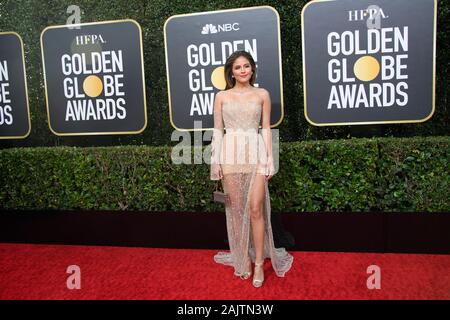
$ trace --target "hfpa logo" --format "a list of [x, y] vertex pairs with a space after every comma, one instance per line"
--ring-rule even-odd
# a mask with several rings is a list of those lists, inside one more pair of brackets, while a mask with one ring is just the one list
[[361, 21], [367, 19], [375, 19], [379, 18], [384, 19], [388, 18], [384, 12], [382, 8], [381, 8], [377, 6], [373, 5], [371, 6], [370, 6], [366, 9], [358, 10], [354, 10], [348, 11], [348, 15], [349, 17], [348, 21]]

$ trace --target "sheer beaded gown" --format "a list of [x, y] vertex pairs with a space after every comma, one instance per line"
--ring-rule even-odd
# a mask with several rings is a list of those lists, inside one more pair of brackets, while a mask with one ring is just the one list
[[[214, 113], [214, 131], [211, 146], [211, 180], [220, 180], [213, 167], [221, 164], [223, 176], [222, 184], [224, 192], [230, 195], [230, 203], [225, 204], [226, 218], [229, 246], [230, 252], [218, 252], [214, 257], [215, 262], [234, 267], [234, 273], [237, 277], [248, 271], [248, 257], [255, 263], [255, 252], [252, 237], [252, 231], [249, 210], [250, 196], [255, 176], [259, 174], [264, 175], [269, 171], [274, 172], [274, 168], [266, 166], [267, 154], [262, 134], [258, 132], [262, 114], [262, 104], [258, 102], [246, 101], [224, 101], [219, 111]], [[264, 259], [269, 257], [274, 270], [277, 276], [283, 277], [291, 267], [294, 258], [283, 248], [275, 248], [271, 223], [271, 211], [268, 181], [265, 179], [265, 193], [263, 203], [263, 213], [265, 229], [264, 240]]]

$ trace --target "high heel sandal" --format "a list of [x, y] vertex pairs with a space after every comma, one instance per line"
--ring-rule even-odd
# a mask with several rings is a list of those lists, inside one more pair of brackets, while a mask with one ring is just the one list
[[[256, 262], [255, 260], [255, 271], [253, 277], [253, 281], [252, 283], [255, 288], [258, 288], [262, 286], [264, 281], [264, 275], [263, 270], [264, 260], [261, 262]], [[261, 268], [262, 272], [262, 279], [257, 279], [255, 278], [256, 272], [256, 268]]]
[[240, 277], [242, 280], [246, 280], [249, 279], [252, 273], [251, 268], [251, 262], [252, 261], [248, 260], [248, 270], [250, 271], [247, 271], [240, 275]]

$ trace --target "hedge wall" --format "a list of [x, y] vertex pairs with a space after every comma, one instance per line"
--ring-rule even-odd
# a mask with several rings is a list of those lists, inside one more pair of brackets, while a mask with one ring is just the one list
[[[213, 211], [223, 211], [224, 206], [211, 201], [215, 183], [209, 179], [209, 166], [205, 164], [197, 165], [174, 165], [171, 160], [171, 147], [139, 146], [93, 147], [63, 147], [13, 148], [0, 150], [0, 209], [40, 209], [182, 211], [206, 212]], [[298, 142], [280, 144], [280, 170], [269, 182], [272, 210], [278, 212], [343, 211], [450, 211], [448, 196], [450, 189], [449, 161], [450, 157], [450, 142], [448, 137], [417, 137], [413, 138], [371, 138]]]
[[[132, 144], [137, 145], [169, 145], [172, 128], [169, 121], [163, 36], [163, 25], [167, 18], [176, 14], [265, 5], [273, 6], [280, 14], [281, 24], [285, 118], [279, 129], [282, 141], [314, 140], [321, 139], [338, 139], [356, 137], [392, 136], [402, 137], [419, 136], [448, 135], [449, 121], [449, 92], [448, 88], [449, 74], [450, 41], [449, 37], [450, 1], [439, 1], [438, 10], [436, 111], [431, 120], [421, 124], [407, 124], [362, 126], [314, 127], [305, 121], [303, 106], [301, 34], [301, 10], [308, 1], [302, 0], [279, 1], [249, 0], [209, 0], [170, 1], [162, 0], [79, 0], [75, 3], [71, 0], [0, 0], [0, 31], [17, 31], [24, 40], [32, 122], [32, 132], [26, 140], [0, 141], [0, 147], [23, 146], [44, 146], [73, 145], [79, 146]], [[147, 129], [141, 134], [125, 136], [73, 137], [57, 137], [50, 132], [47, 122], [40, 49], [40, 33], [46, 26], [65, 24], [69, 14], [66, 13], [67, 6], [77, 4], [82, 10], [82, 22], [86, 22], [132, 18], [139, 22], [143, 29], [144, 53], [149, 121]]]

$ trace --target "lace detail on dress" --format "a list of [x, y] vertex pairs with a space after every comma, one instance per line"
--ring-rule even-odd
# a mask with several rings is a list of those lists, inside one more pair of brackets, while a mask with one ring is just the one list
[[[219, 180], [218, 176], [214, 174], [214, 166], [220, 165], [224, 176], [222, 183], [224, 191], [230, 195], [231, 204], [225, 206], [228, 237], [230, 252], [218, 252], [213, 259], [218, 263], [234, 267], [234, 273], [239, 276], [247, 271], [247, 255], [255, 262], [255, 251], [252, 237], [249, 204], [252, 187], [257, 174], [266, 174], [274, 171], [272, 162], [267, 167], [267, 153], [263, 138], [258, 132], [263, 107], [257, 102], [251, 102], [241, 103], [233, 102], [224, 102], [220, 111], [214, 114], [214, 130], [212, 142], [211, 169], [211, 180]], [[265, 197], [263, 205], [263, 213], [265, 229], [264, 240], [264, 258], [270, 258], [274, 270], [278, 277], [282, 277], [290, 270], [294, 258], [283, 248], [275, 248], [271, 223], [271, 211], [269, 190], [267, 180], [265, 186]], [[226, 133], [222, 133], [225, 123]]]

